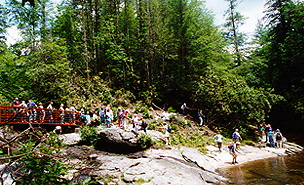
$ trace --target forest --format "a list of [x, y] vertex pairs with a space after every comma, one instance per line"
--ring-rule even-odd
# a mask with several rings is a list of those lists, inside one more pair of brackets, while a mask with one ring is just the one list
[[[201, 0], [65, 0], [58, 5], [49, 0], [35, 1], [34, 7], [28, 2], [24, 4], [19, 0], [7, 0], [0, 5], [0, 90], [0, 100], [2, 105], [10, 105], [15, 96], [22, 100], [31, 100], [45, 104], [53, 101], [55, 106], [76, 104], [77, 109], [88, 108], [93, 101], [114, 106], [123, 106], [140, 101], [151, 107], [155, 105], [167, 109], [171, 107], [178, 110], [185, 101], [192, 110], [201, 109], [206, 117], [206, 123], [223, 129], [239, 127], [244, 133], [250, 125], [257, 125], [265, 122], [288, 127], [292, 125], [303, 128], [304, 108], [304, 78], [304, 5], [303, 1], [283, 0], [267, 0], [264, 17], [256, 27], [255, 38], [248, 43], [246, 34], [239, 31], [246, 18], [238, 12], [237, 6], [240, 0], [227, 0], [226, 23], [222, 26], [214, 25], [214, 16]], [[7, 28], [15, 25], [22, 33], [22, 40], [12, 45], [7, 45], [4, 36]]]

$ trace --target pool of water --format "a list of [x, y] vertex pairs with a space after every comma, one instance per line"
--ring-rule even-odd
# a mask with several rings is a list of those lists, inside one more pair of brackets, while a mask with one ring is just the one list
[[[233, 166], [219, 171], [222, 175], [230, 179], [231, 183], [236, 184], [249, 184], [260, 185], [264, 184], [275, 185], [300, 185], [304, 184], [304, 150], [298, 154], [293, 155], [284, 157], [276, 157], [258, 160], [239, 165]], [[303, 137], [302, 133], [300, 138], [299, 135], [291, 135], [285, 137], [290, 138], [290, 141], [293, 141], [303, 146]]]
[[245, 164], [234, 166], [224, 170], [220, 171], [220, 173], [229, 178], [233, 184], [269, 184], [273, 185], [290, 184], [299, 185], [304, 184], [304, 152], [298, 153], [300, 154], [284, 157], [277, 157], [265, 159], [249, 162]]

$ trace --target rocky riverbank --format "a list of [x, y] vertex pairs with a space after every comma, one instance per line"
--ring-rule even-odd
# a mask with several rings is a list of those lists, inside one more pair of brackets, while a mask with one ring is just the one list
[[[81, 146], [75, 145], [80, 138], [77, 133], [60, 136], [66, 144], [73, 145], [62, 150], [62, 158], [70, 158], [64, 162], [71, 165], [73, 168], [66, 177], [67, 179], [79, 182], [89, 177], [94, 178], [98, 184], [162, 184], [186, 184], [190, 182], [193, 184], [226, 184], [230, 182], [217, 173], [218, 169], [232, 166], [231, 162], [232, 158], [229, 153], [227, 145], [223, 145], [223, 151], [220, 153], [215, 145], [210, 145], [206, 147], [208, 150], [206, 154], [203, 154], [194, 148], [180, 146], [176, 147], [167, 146], [156, 149], [154, 148], [143, 151], [130, 154], [116, 154], [99, 151], [87, 146]], [[292, 153], [294, 154], [302, 150], [302, 147], [291, 143], [285, 143], [285, 149], [270, 148], [265, 145], [253, 146], [243, 145], [240, 147], [238, 159], [239, 164], [245, 163], [251, 161], [264, 158], [288, 155]]]

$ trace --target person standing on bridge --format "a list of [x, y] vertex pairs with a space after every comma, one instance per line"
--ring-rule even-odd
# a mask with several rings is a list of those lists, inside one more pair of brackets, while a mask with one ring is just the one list
[[50, 102], [48, 106], [47, 105], [48, 113], [48, 119], [49, 123], [54, 123], [53, 114], [52, 115], [53, 111], [52, 113], [53, 109], [52, 111], [53, 107], [53, 102]]
[[19, 112], [19, 108], [20, 104], [19, 99], [16, 97], [12, 102], [12, 103], [14, 114], [15, 115]]
[[22, 101], [20, 105], [20, 110], [21, 122], [24, 122], [24, 118], [27, 113], [26, 111], [27, 105], [25, 101]]
[[40, 120], [39, 118], [40, 122], [44, 122], [45, 116], [45, 111], [43, 106], [41, 102], [38, 104], [40, 106], [38, 107], [39, 109], [40, 116], [38, 113]]
[[29, 100], [28, 101], [27, 106], [29, 109], [29, 121], [32, 122], [36, 122], [36, 118], [37, 114], [36, 110], [37, 106], [33, 101]]
[[75, 124], [76, 115], [76, 111], [77, 111], [74, 104], [73, 104], [69, 107], [70, 115], [70, 122], [71, 124]]
[[64, 113], [65, 109], [64, 108], [64, 104], [60, 104], [60, 109], [59, 107], [60, 115], [60, 121], [63, 125], [64, 121]]

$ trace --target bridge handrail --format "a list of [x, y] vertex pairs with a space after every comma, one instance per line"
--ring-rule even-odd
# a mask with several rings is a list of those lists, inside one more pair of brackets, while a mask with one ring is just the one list
[[77, 111], [63, 110], [55, 109], [51, 109], [35, 107], [11, 106], [6, 106], [0, 105], [0, 124], [25, 124], [29, 122], [36, 124], [62, 125], [68, 124], [69, 125], [81, 126], [81, 122], [79, 119], [80, 113]]

